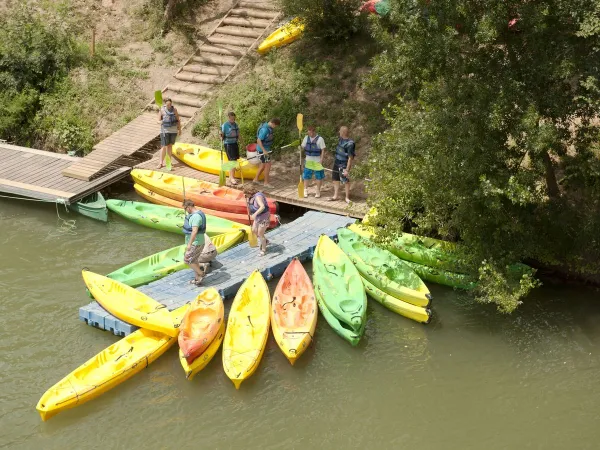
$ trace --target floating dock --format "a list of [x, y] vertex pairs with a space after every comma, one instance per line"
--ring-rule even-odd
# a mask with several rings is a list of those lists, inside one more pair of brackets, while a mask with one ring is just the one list
[[[239, 245], [219, 255], [213, 263], [213, 267], [204, 280], [204, 286], [196, 287], [187, 283], [193, 276], [193, 271], [188, 269], [177, 272], [137, 289], [163, 304], [171, 311], [193, 300], [203, 290], [209, 287], [215, 287], [225, 300], [233, 297], [243, 282], [255, 269], [259, 269], [267, 281], [280, 276], [294, 257], [298, 257], [302, 262], [311, 259], [319, 237], [324, 234], [335, 238], [337, 228], [351, 224], [355, 221], [348, 217], [313, 211], [309, 211], [301, 217], [272, 231], [267, 234], [269, 241], [268, 253], [263, 257], [258, 257], [258, 249], [249, 247], [247, 242]], [[89, 325], [112, 332], [116, 335], [124, 336], [133, 332], [138, 328], [111, 315], [95, 301], [79, 309], [79, 318]]]

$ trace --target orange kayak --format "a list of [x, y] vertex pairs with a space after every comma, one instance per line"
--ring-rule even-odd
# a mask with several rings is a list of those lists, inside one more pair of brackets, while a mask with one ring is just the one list
[[[242, 191], [226, 187], [219, 187], [218, 184], [192, 178], [175, 175], [157, 171], [138, 169], [134, 169], [131, 173], [134, 182], [164, 196], [177, 200], [183, 201], [185, 187], [185, 198], [193, 200], [197, 207], [239, 214], [247, 214], [246, 200]], [[276, 215], [278, 208], [277, 203], [272, 199], [267, 199], [271, 213]]]
[[[166, 206], [170, 206], [181, 209], [182, 201], [176, 200], [159, 194], [145, 187], [138, 184], [134, 184], [134, 188], [140, 196], [152, 203]], [[250, 225], [250, 221], [247, 214], [239, 214], [214, 210], [208, 209], [203, 207], [199, 207], [206, 214], [230, 220], [246, 225]], [[271, 213], [270, 220], [270, 228], [274, 228], [278, 226], [277, 216]]]
[[213, 287], [201, 292], [191, 304], [182, 321], [178, 338], [179, 347], [188, 364], [190, 364], [207, 349], [216, 336], [224, 320], [224, 307], [222, 299], [218, 292]]
[[271, 323], [274, 337], [280, 348], [289, 361], [293, 365], [311, 343], [315, 332], [318, 313], [318, 308], [312, 283], [307, 273], [298, 259], [294, 258], [282, 276], [275, 290], [271, 307]]

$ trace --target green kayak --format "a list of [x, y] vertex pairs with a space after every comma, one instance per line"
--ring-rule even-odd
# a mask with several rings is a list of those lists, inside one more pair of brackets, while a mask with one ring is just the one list
[[318, 291], [315, 291], [315, 297], [316, 297], [319, 309], [326, 321], [339, 336], [348, 341], [352, 346], [357, 346], [364, 332], [364, 327], [366, 320], [363, 324], [362, 329], [356, 332], [348, 328], [347, 325], [337, 319], [326, 307]]
[[428, 324], [431, 319], [431, 311], [429, 308], [425, 308], [408, 303], [390, 295], [374, 285], [367, 279], [363, 277], [362, 280], [366, 290], [369, 296], [376, 300], [384, 306], [394, 312], [398, 314], [421, 323]]
[[344, 326], [357, 334], [361, 335], [366, 321], [366, 311], [367, 307], [365, 290], [358, 272], [350, 260], [334, 242], [327, 235], [322, 235], [316, 247], [313, 259], [313, 282], [315, 291], [320, 297], [325, 308]]
[[411, 267], [406, 264], [399, 258], [388, 251], [375, 246], [353, 231], [347, 228], [339, 228], [337, 232], [339, 241], [338, 245], [348, 256], [360, 273], [362, 277], [386, 293], [398, 299], [420, 307], [428, 307], [432, 297], [427, 287]]
[[[147, 284], [188, 267], [184, 262], [185, 244], [183, 244], [157, 253], [141, 259], [127, 265], [108, 274], [107, 277], [113, 279], [131, 287], [135, 287]], [[219, 254], [234, 246], [243, 240], [245, 234], [242, 230], [238, 230], [211, 237], [211, 239]]]
[[106, 201], [100, 192], [96, 192], [89, 195], [78, 202], [67, 206], [68, 209], [72, 211], [77, 212], [85, 216], [104, 222], [108, 222], [108, 213]]
[[476, 282], [468, 275], [447, 271], [443, 269], [438, 269], [424, 265], [408, 261], [403, 261], [414, 270], [421, 279], [434, 283], [451, 287], [455, 287], [461, 289], [468, 290], [472, 289], [476, 286]]
[[[108, 209], [121, 216], [138, 224], [152, 228], [175, 233], [183, 234], [182, 228], [185, 216], [183, 209], [141, 202], [118, 200], [111, 199], [106, 202]], [[225, 219], [209, 215], [206, 215], [207, 221], [207, 234], [210, 236], [226, 233], [233, 230], [244, 230], [249, 228], [247, 226]]]

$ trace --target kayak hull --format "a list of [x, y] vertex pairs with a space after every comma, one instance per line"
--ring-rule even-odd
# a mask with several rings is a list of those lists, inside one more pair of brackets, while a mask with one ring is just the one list
[[96, 192], [86, 197], [80, 201], [70, 205], [68, 205], [68, 209], [81, 214], [87, 217], [104, 222], [108, 222], [108, 211], [106, 201], [100, 192]]
[[191, 381], [201, 370], [203, 370], [214, 357], [218, 351], [223, 341], [225, 334], [225, 321], [222, 321], [216, 336], [203, 353], [199, 356], [189, 365], [182, 351], [179, 351], [179, 358], [187, 379]]
[[265, 39], [259, 46], [257, 50], [259, 54], [266, 54], [270, 49], [281, 47], [289, 44], [300, 38], [304, 30], [305, 26], [300, 19], [296, 18], [278, 28]]
[[315, 291], [315, 297], [316, 297], [319, 309], [326, 321], [334, 331], [337, 334], [342, 338], [347, 341], [353, 346], [357, 346], [364, 332], [364, 325], [357, 331], [348, 328], [345, 324], [340, 321], [329, 311], [319, 293]]

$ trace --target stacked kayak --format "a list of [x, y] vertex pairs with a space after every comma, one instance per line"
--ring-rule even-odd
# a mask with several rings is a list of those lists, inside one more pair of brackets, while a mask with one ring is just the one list
[[[147, 367], [170, 348], [176, 341], [175, 337], [147, 329], [140, 329], [116, 342], [90, 359], [54, 385], [43, 394], [36, 407], [43, 421], [47, 420], [65, 410], [78, 406], [103, 394]], [[170, 313], [174, 322], [184, 313], [188, 306], [186, 305]]]
[[218, 349], [223, 338], [224, 326], [224, 307], [220, 294], [213, 288], [209, 288], [201, 293], [190, 305], [182, 321], [178, 338], [180, 350], [180, 361], [188, 379], [192, 379], [201, 369], [205, 367], [215, 354]]
[[[198, 145], [183, 143], [177, 143], [173, 145], [173, 155], [182, 162], [191, 167], [203, 172], [219, 175], [221, 168], [221, 160], [224, 164], [229, 161], [225, 152], [221, 153], [220, 151]], [[239, 170], [235, 170], [234, 175], [238, 178], [243, 178], [245, 180], [253, 180], [258, 171], [258, 166], [251, 164], [244, 160], [245, 164], [241, 163], [241, 175]], [[227, 176], [230, 171], [226, 171]], [[260, 179], [263, 179], [262, 173]]]
[[[186, 245], [181, 245], [154, 254], [136, 261], [108, 274], [107, 277], [129, 286], [134, 287], [140, 286], [151, 282], [188, 267], [184, 262], [184, 257]], [[245, 235], [244, 231], [238, 230], [214, 236], [211, 239], [219, 254], [232, 247], [242, 241]]]
[[311, 280], [298, 259], [294, 258], [282, 276], [275, 290], [271, 307], [271, 324], [274, 337], [281, 350], [288, 359], [292, 365], [304, 352], [313, 340], [318, 316], [316, 298]]
[[[201, 180], [173, 175], [167, 173], [148, 170], [134, 169], [131, 173], [134, 182], [153, 192], [181, 203], [185, 199], [193, 200], [197, 207], [212, 210], [247, 215], [247, 209], [245, 197], [242, 191], [226, 187], [220, 187], [216, 184]], [[267, 199], [271, 213], [276, 215], [278, 208], [277, 203], [271, 199]]]
[[299, 38], [303, 32], [305, 27], [304, 23], [298, 18], [294, 18], [277, 29], [266, 38], [259, 46], [257, 50], [259, 54], [266, 54], [269, 50], [287, 45], [293, 42]]
[[131, 324], [177, 338], [184, 311], [178, 316], [168, 311], [166, 307], [148, 296], [127, 285], [95, 273], [83, 270], [82, 275], [86, 285], [92, 295], [104, 309], [116, 317]]
[[389, 252], [372, 245], [364, 238], [346, 228], [339, 228], [338, 232], [339, 246], [351, 260], [360, 273], [367, 292], [375, 299], [394, 312], [419, 322], [426, 323], [430, 321], [431, 311], [427, 308], [430, 304], [431, 296], [427, 287], [415, 272], [401, 260]]
[[223, 368], [238, 390], [243, 381], [248, 378], [256, 371], [264, 352], [269, 334], [270, 316], [270, 294], [269, 289], [263, 277], [259, 271], [254, 271], [245, 281], [239, 289], [231, 306], [223, 346]]
[[322, 235], [317, 244], [313, 258], [313, 283], [319, 308], [325, 319], [338, 335], [345, 339], [353, 345], [357, 345], [364, 332], [366, 321], [367, 300], [361, 276], [351, 261], [341, 249], [326, 235]]

